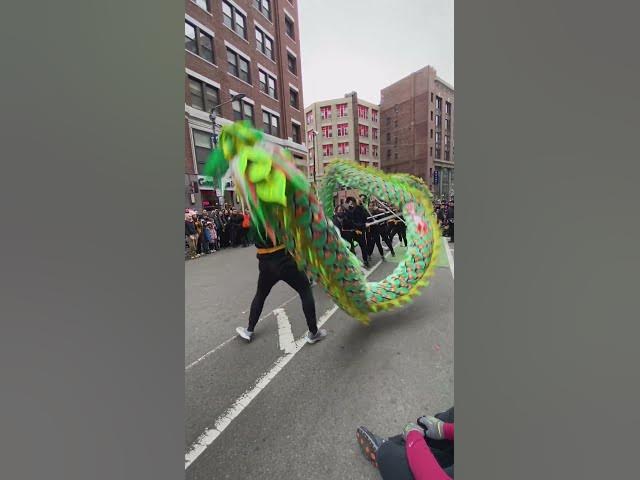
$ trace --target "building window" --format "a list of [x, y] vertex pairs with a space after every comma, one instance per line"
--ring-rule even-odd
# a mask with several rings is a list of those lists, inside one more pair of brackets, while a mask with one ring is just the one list
[[377, 145], [373, 145], [371, 146], [372, 150], [372, 156], [376, 158], [378, 157], [378, 147]]
[[398, 142], [398, 138], [396, 135], [394, 138], [394, 145], [396, 145], [397, 147]]
[[292, 19], [291, 19], [287, 16], [285, 16], [285, 29], [286, 33], [291, 39], [295, 40], [295, 32], [294, 23]]
[[342, 143], [338, 143], [338, 154], [341, 155], [349, 154], [349, 143], [347, 142], [340, 142]]
[[444, 137], [445, 141], [445, 143], [444, 141], [445, 146], [449, 146], [450, 141], [450, 137], [449, 135], [445, 135]]
[[390, 132], [387, 132], [386, 135], [386, 141], [389, 142], [391, 141]]
[[[190, 93], [190, 105], [195, 108], [205, 111], [211, 111], [212, 108], [220, 104], [220, 94], [218, 89], [200, 80], [193, 77], [188, 77]], [[220, 115], [221, 113], [219, 107], [217, 110]]]
[[378, 129], [376, 128], [372, 128], [372, 138], [375, 140], [379, 139], [378, 138]]
[[445, 150], [445, 159], [446, 161], [450, 161], [450, 152], [449, 150]]
[[398, 157], [398, 155], [396, 151], [394, 154], [394, 159], [397, 159]]
[[436, 144], [435, 153], [435, 158], [437, 159], [441, 159], [441, 150], [439, 144]]
[[207, 132], [193, 129], [193, 141], [198, 173], [202, 172], [212, 149], [212, 143], [211, 134]]
[[436, 110], [439, 111], [441, 110], [442, 106], [442, 98], [438, 96], [436, 96]]
[[326, 144], [322, 146], [323, 150], [323, 156], [325, 157], [332, 156], [333, 154], [333, 145], [331, 144]]
[[320, 107], [321, 117], [322, 120], [325, 120], [331, 118], [331, 106], [322, 106], [324, 107]]
[[389, 116], [387, 117], [386, 118], [386, 122], [387, 126], [390, 126], [391, 121], [391, 117]]
[[209, 6], [209, 0], [194, 0], [194, 3], [203, 9], [208, 12], [210, 11]]
[[338, 137], [348, 136], [348, 123], [337, 124], [337, 133]]
[[432, 104], [434, 100], [434, 96], [433, 92], [431, 92], [430, 96], [430, 100]]
[[260, 90], [272, 98], [277, 99], [276, 79], [270, 75], [259, 69], [259, 82]]
[[358, 105], [358, 117], [362, 119], [368, 120], [369, 116], [369, 108], [361, 105]]
[[433, 129], [430, 129], [430, 138], [433, 138]]
[[369, 151], [369, 144], [364, 143], [360, 143], [359, 146], [359, 151], [360, 155], [368, 155]]
[[185, 49], [195, 54], [212, 63], [214, 63], [213, 44], [213, 37], [191, 23], [185, 21]]
[[387, 159], [390, 160], [391, 158], [391, 151], [389, 148], [386, 153], [387, 153]]
[[246, 18], [243, 14], [230, 4], [224, 1], [222, 2], [223, 18], [223, 22], [227, 27], [246, 40], [247, 39]]
[[299, 109], [299, 96], [298, 91], [297, 91], [292, 88], [290, 88], [290, 106], [296, 109]]
[[452, 104], [450, 102], [446, 102], [445, 105], [445, 112], [450, 115], [452, 110]]
[[300, 125], [293, 123], [292, 124], [292, 140], [296, 143], [300, 144], [301, 142], [301, 129]]
[[436, 129], [441, 128], [441, 122], [442, 118], [441, 115], [436, 115], [435, 119], [435, 123]]
[[307, 133], [307, 142], [310, 143], [313, 141], [313, 130], [308, 130]]
[[366, 125], [360, 124], [359, 127], [359, 136], [364, 137], [368, 137], [369, 135], [369, 127]]
[[332, 138], [332, 125], [328, 125], [326, 126], [322, 126], [322, 133], [323, 137], [328, 138]]
[[307, 125], [310, 125], [312, 122], [313, 124], [313, 113], [314, 112], [310, 111], [306, 113], [306, 121]]
[[347, 103], [341, 103], [343, 104], [338, 104], [336, 105], [337, 117], [344, 117], [348, 115]]
[[432, 157], [433, 157], [433, 147], [430, 147], [430, 151], [429, 156]]
[[451, 120], [448, 118], [446, 118], [445, 121], [445, 129], [447, 132], [450, 131], [451, 124]]
[[287, 56], [288, 64], [288, 68], [291, 73], [295, 75], [297, 75], [297, 61], [296, 57], [289, 52], [288, 52]]
[[249, 65], [248, 61], [246, 60], [231, 49], [227, 49], [228, 71], [229, 73], [238, 78], [239, 78], [247, 83], [251, 84]]
[[254, 117], [254, 109], [253, 105], [249, 103], [242, 100], [236, 100], [232, 102], [233, 114], [234, 121], [241, 120], [247, 120], [253, 125], [255, 124]]
[[430, 118], [433, 122], [433, 111], [431, 111], [430, 114]]
[[264, 15], [267, 19], [271, 20], [271, 0], [254, 0], [253, 3], [254, 7]]
[[375, 122], [379, 121], [378, 120], [378, 111], [374, 109], [372, 109], [371, 112], [371, 120]]
[[279, 137], [280, 133], [279, 126], [279, 118], [278, 116], [266, 111], [263, 111], [263, 128], [264, 132], [270, 134], [274, 136]]
[[442, 143], [441, 142], [441, 134], [440, 132], [436, 132], [435, 135], [435, 140], [436, 144]]
[[256, 41], [257, 45], [257, 49], [270, 59], [275, 61], [274, 50], [274, 41], [258, 28], [256, 28], [255, 31]]

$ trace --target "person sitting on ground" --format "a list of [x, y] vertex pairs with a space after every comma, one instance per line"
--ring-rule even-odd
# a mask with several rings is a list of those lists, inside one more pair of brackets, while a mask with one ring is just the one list
[[379, 437], [363, 426], [357, 427], [356, 438], [363, 454], [379, 470], [383, 480], [449, 480], [454, 478], [454, 411], [453, 407], [447, 411], [431, 416], [423, 416], [417, 419], [417, 423], [408, 423], [403, 430], [403, 434], [388, 438]]

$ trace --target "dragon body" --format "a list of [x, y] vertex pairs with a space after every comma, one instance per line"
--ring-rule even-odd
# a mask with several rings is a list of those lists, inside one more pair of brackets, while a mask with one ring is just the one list
[[[367, 325], [371, 313], [391, 310], [409, 302], [426, 286], [433, 271], [440, 246], [441, 238], [428, 189], [420, 179], [406, 174], [388, 174], [344, 160], [332, 160], [326, 169], [317, 195], [304, 173], [297, 169], [288, 150], [265, 141], [263, 133], [242, 122], [237, 122], [222, 128], [218, 147], [212, 152], [205, 168], [205, 174], [219, 180], [231, 169], [236, 190], [248, 207], [253, 222], [273, 240], [280, 239], [294, 258], [299, 268], [318, 281], [342, 310]], [[343, 239], [332, 221], [333, 211], [333, 194], [339, 186], [357, 189], [368, 196], [373, 196], [402, 210], [407, 228], [407, 251], [392, 273], [380, 281], [368, 282], [358, 259], [350, 250], [350, 244]]]

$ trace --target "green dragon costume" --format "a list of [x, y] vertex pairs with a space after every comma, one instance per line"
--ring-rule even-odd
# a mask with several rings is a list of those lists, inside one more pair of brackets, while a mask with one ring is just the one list
[[[264, 140], [264, 134], [243, 121], [223, 127], [219, 140], [219, 146], [210, 154], [204, 173], [218, 181], [231, 169], [237, 194], [242, 197], [249, 210], [253, 222], [271, 238], [281, 238], [299, 267], [321, 284], [340, 308], [363, 323], [369, 324], [369, 313], [393, 309], [409, 302], [426, 286], [435, 266], [441, 243], [441, 237], [428, 189], [420, 179], [406, 174], [387, 174], [375, 169], [360, 166], [351, 161], [334, 160], [328, 165], [319, 192], [320, 202], [304, 174], [296, 168], [290, 152]], [[380, 282], [367, 282], [359, 261], [332, 222], [334, 192], [340, 186], [357, 189], [369, 196], [373, 196], [401, 209], [406, 222], [408, 247], [405, 256], [392, 273]]]

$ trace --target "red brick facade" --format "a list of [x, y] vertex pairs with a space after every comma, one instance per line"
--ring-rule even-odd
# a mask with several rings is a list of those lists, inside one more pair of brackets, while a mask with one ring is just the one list
[[[381, 90], [381, 166], [384, 171], [409, 173], [424, 179], [436, 194], [446, 196], [453, 192], [454, 150], [454, 89], [436, 75], [436, 71], [432, 66], [427, 66]], [[438, 170], [438, 183], [434, 184], [434, 173]], [[440, 117], [440, 124], [436, 126], [436, 117]], [[440, 110], [436, 107], [440, 98]]]
[[[255, 6], [255, 0], [185, 0], [185, 21], [213, 38], [213, 61], [209, 61], [185, 48], [185, 138], [186, 142], [185, 161], [185, 172], [192, 181], [197, 181], [197, 169], [193, 154], [193, 129], [211, 133], [211, 124], [208, 111], [192, 107], [192, 101], [188, 77], [192, 76], [218, 90], [220, 104], [229, 101], [234, 94], [246, 94], [244, 101], [253, 106], [254, 125], [259, 129], [263, 129], [263, 111], [276, 115], [279, 119], [279, 135], [271, 140], [290, 149], [300, 168], [307, 169], [307, 156], [303, 138], [293, 142], [293, 122], [300, 125], [301, 138], [304, 134], [303, 104], [299, 26], [297, 0], [270, 0], [270, 19]], [[250, 84], [228, 72], [227, 48], [249, 60]], [[224, 2], [240, 16], [246, 30], [246, 39], [226, 25], [223, 10]], [[256, 27], [273, 40], [274, 61], [261, 51], [256, 36]], [[276, 80], [276, 100], [260, 89], [259, 69]], [[221, 105], [217, 121], [218, 127], [234, 119], [232, 103]], [[290, 105], [290, 84], [298, 93], [298, 110]], [[296, 56], [297, 75], [290, 72], [288, 66], [288, 53]], [[293, 38], [287, 34], [285, 20], [287, 16], [293, 25]], [[187, 206], [201, 208], [201, 194], [197, 195], [196, 205], [190, 205], [190, 196], [187, 190]]]

